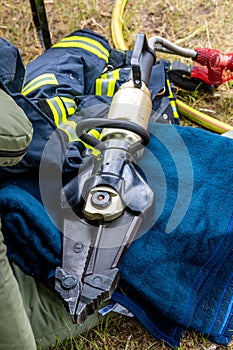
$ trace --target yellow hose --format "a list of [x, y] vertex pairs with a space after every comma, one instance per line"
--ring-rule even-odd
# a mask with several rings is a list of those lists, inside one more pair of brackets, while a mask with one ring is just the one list
[[115, 47], [122, 50], [127, 50], [127, 48], [123, 35], [122, 29], [123, 17], [125, 6], [127, 2], [127, 0], [117, 0], [115, 3], [112, 14], [111, 26], [111, 30], [113, 42]]
[[[178, 112], [186, 118], [209, 130], [221, 134], [225, 132], [233, 129], [233, 127], [227, 124], [209, 116], [195, 109], [190, 107], [184, 103], [177, 99], [176, 101], [176, 105]], [[124, 10], [127, 2], [127, 0], [116, 0], [113, 10], [112, 15], [111, 27], [112, 35], [113, 42], [115, 47], [122, 50], [126, 50], [128, 49], [124, 39], [122, 28]]]
[[221, 134], [228, 131], [233, 130], [233, 127], [216, 119], [209, 116], [191, 107], [184, 103], [179, 100], [176, 100], [176, 103], [177, 111], [182, 115], [188, 119], [200, 125], [205, 128], [217, 133]]

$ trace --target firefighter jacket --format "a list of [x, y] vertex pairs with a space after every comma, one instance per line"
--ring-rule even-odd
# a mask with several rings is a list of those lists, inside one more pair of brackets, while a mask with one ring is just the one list
[[[53, 144], [54, 152], [62, 145], [71, 143], [76, 152], [72, 151], [75, 161], [69, 155], [62, 160], [63, 170], [78, 166], [82, 157], [83, 145], [77, 140], [76, 130], [79, 120], [85, 117], [106, 117], [111, 99], [121, 84], [129, 79], [131, 51], [124, 51], [112, 49], [104, 37], [88, 29], [82, 29], [74, 32], [55, 44], [43, 54], [28, 64], [25, 71], [18, 50], [4, 39], [0, 40], [0, 51], [5, 52], [1, 56], [3, 61], [0, 67], [0, 83], [2, 88], [15, 99], [16, 103], [23, 109], [33, 125], [34, 133], [33, 139], [23, 160], [14, 168], [10, 170], [15, 172], [38, 167], [45, 146], [52, 134], [56, 134], [55, 140]], [[151, 116], [151, 122], [158, 121], [180, 123], [175, 106], [175, 96], [168, 78], [169, 62], [159, 61], [153, 67], [149, 84], [153, 105], [153, 112]], [[93, 130], [94, 137], [98, 137], [98, 130]], [[53, 159], [48, 159], [48, 162], [53, 162]]]

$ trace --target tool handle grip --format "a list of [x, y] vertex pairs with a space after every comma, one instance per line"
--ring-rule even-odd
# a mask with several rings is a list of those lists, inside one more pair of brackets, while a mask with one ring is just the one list
[[134, 86], [140, 88], [142, 84], [142, 80], [146, 85], [148, 85], [151, 73], [152, 67], [154, 65], [156, 57], [153, 51], [148, 45], [147, 40], [145, 34], [141, 33], [139, 33], [136, 38], [134, 49], [132, 55], [131, 61], [132, 73], [132, 77], [134, 84]]

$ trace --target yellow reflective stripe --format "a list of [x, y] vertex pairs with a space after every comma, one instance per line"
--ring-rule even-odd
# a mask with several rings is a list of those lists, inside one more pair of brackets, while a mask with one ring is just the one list
[[83, 43], [71, 42], [66, 42], [62, 43], [63, 42], [56, 44], [51, 47], [56, 48], [65, 48], [70, 47], [77, 48], [81, 48], [95, 55], [100, 58], [106, 60], [104, 61], [108, 62], [108, 56], [107, 56], [99, 51], [92, 47], [87, 44]]
[[179, 119], [179, 115], [177, 110], [176, 105], [174, 98], [174, 95], [172, 91], [171, 85], [169, 79], [167, 79], [167, 83], [169, 94], [170, 104], [172, 108], [174, 118], [175, 118]]
[[[54, 121], [57, 127], [65, 133], [67, 137], [69, 142], [71, 142], [79, 140], [77, 136], [76, 130], [77, 126], [77, 122], [73, 120], [67, 119], [67, 111], [66, 109], [69, 104], [71, 105], [70, 110], [72, 110], [72, 115], [74, 111], [75, 113], [76, 108], [76, 104], [75, 103], [72, 99], [64, 97], [59, 98], [61, 97], [56, 96], [56, 97], [49, 99], [46, 100], [50, 108], [54, 118]], [[92, 134], [95, 138], [99, 139], [100, 138], [100, 134], [97, 130], [93, 129], [88, 132], [88, 133]], [[83, 142], [84, 146], [90, 148], [93, 148], [88, 145]]]
[[112, 97], [114, 94], [115, 90], [116, 80], [114, 79], [112, 79], [110, 80], [109, 81], [107, 95], [107, 96]]
[[177, 110], [175, 101], [173, 100], [174, 101], [170, 101], [170, 104], [172, 108], [173, 112], [174, 118], [178, 118], [179, 120], [179, 115]]
[[72, 120], [66, 119], [66, 120], [59, 124], [58, 127], [60, 129], [65, 132], [68, 138], [69, 142], [75, 141], [79, 140], [78, 139], [76, 132], [77, 123], [76, 122]]
[[98, 78], [96, 81], [95, 90], [95, 94], [99, 96], [104, 95], [108, 95], [106, 96], [112, 97], [114, 94], [115, 90], [116, 80], [114, 79], [104, 79]]
[[96, 79], [95, 90], [95, 95], [101, 96], [102, 94], [102, 80], [103, 79], [100, 78]]
[[86, 44], [82, 43], [68, 42], [63, 42], [65, 43], [59, 42], [61, 43], [56, 44], [51, 47], [56, 48], [69, 48], [67, 47], [79, 48], [83, 49], [95, 55], [100, 58], [106, 60], [104, 61], [108, 62], [108, 55], [107, 57], [102, 53]]
[[100, 50], [104, 52], [106, 56], [109, 56], [109, 51], [99, 42], [94, 39], [82, 36], [69, 36], [71, 37], [66, 37], [61, 40], [62, 42], [71, 41], [83, 41], [88, 43], [94, 46], [99, 48]]
[[119, 68], [112, 71], [105, 73], [100, 76], [100, 78], [96, 79], [95, 94], [100, 96], [101, 95], [106, 95], [110, 97], [112, 97], [113, 96], [115, 91], [116, 81], [120, 79], [120, 68]]
[[[100, 153], [100, 151], [96, 149], [91, 146], [80, 140], [83, 144], [85, 147], [86, 148], [92, 149], [92, 153], [95, 157], [96, 156]], [[96, 129], [92, 129], [87, 133], [90, 134], [95, 137], [95, 138], [99, 140], [101, 135], [100, 132], [99, 133]]]
[[63, 102], [67, 110], [67, 112], [69, 116], [74, 114], [76, 112], [77, 106], [74, 100], [70, 98], [65, 97], [61, 97], [61, 99]]
[[120, 68], [114, 70], [110, 73], [112, 73], [112, 77], [117, 80], [121, 79], [120, 78]]
[[[67, 135], [69, 143], [70, 142], [76, 141], [78, 140], [83, 143], [86, 148], [91, 148], [94, 155], [97, 155], [99, 152], [89, 145], [82, 141], [77, 137], [76, 130], [77, 124], [76, 122], [72, 120], [67, 119], [59, 125], [58, 124], [58, 128], [64, 132]], [[88, 133], [92, 135], [97, 139], [100, 139], [100, 133], [98, 130], [94, 129], [93, 129], [88, 132]]]
[[80, 48], [92, 53], [98, 57], [104, 59], [107, 63], [108, 61], [109, 53], [107, 49], [101, 44], [97, 41], [96, 40], [80, 36], [73, 36], [62, 39], [59, 43], [53, 45], [52, 48], [68, 48], [66, 47]]
[[170, 81], [167, 79], [167, 87], [168, 85], [169, 97], [168, 95], [169, 99], [170, 99], [174, 97], [173, 93], [172, 92]]
[[95, 92], [95, 94], [99, 96], [104, 95], [108, 95], [106, 96], [112, 97], [115, 91], [116, 81], [120, 79], [120, 68], [118, 68], [114, 70], [106, 73], [104, 73], [99, 77], [101, 78], [96, 79]]
[[101, 95], [107, 95], [108, 91], [109, 84], [109, 80], [107, 79], [102, 79], [102, 90]]
[[73, 140], [71, 136], [70, 135], [69, 131], [67, 131], [66, 126], [64, 129], [61, 124], [60, 126], [59, 124], [58, 128], [65, 133], [67, 137], [69, 142], [72, 142]]
[[57, 111], [57, 110], [52, 102], [52, 100], [51, 102], [48, 98], [47, 102], [52, 112], [54, 119], [55, 124], [58, 125], [59, 125], [59, 115]]
[[118, 68], [117, 69], [110, 71], [106, 73], [103, 73], [100, 78], [105, 79], [110, 79], [115, 78], [113, 79], [119, 80], [120, 78], [120, 70], [122, 69]]
[[99, 140], [101, 136], [101, 134], [98, 130], [94, 129], [92, 129], [87, 133], [90, 134], [95, 137], [95, 138]]
[[57, 126], [66, 119], [67, 115], [67, 113], [63, 103], [60, 98], [61, 97], [56, 96], [56, 97], [50, 99], [46, 99], [47, 102], [52, 112], [54, 119], [54, 121]]
[[108, 73], [105, 73], [101, 75], [99, 79], [108, 79]]
[[66, 109], [65, 109], [64, 105], [61, 100], [60, 97], [56, 96], [58, 97], [55, 97], [54, 99], [56, 102], [60, 110], [61, 114], [60, 113], [61, 119], [61, 121], [64, 121], [66, 119], [67, 115]]
[[40, 75], [30, 81], [27, 85], [23, 87], [22, 92], [23, 95], [26, 95], [42, 86], [49, 85], [58, 85], [58, 82], [55, 75], [53, 74], [46, 73], [41, 75]]

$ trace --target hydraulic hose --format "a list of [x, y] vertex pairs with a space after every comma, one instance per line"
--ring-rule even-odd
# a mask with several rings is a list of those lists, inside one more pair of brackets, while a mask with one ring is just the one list
[[127, 2], [127, 0], [117, 0], [115, 3], [112, 14], [111, 25], [111, 27], [112, 39], [115, 47], [122, 50], [127, 50], [127, 47], [123, 36], [122, 27], [124, 10]]
[[209, 116], [191, 107], [179, 100], [176, 100], [176, 103], [177, 111], [186, 118], [203, 127], [214, 132], [221, 134], [231, 130], [233, 130], [233, 127], [227, 124]]
[[[209, 116], [195, 109], [190, 107], [186, 104], [178, 99], [176, 101], [176, 105], [178, 112], [186, 118], [211, 131], [221, 134], [225, 132], [233, 129], [233, 127], [227, 124]], [[116, 0], [112, 14], [111, 29], [112, 33], [112, 37], [114, 45], [117, 49], [127, 50], [128, 48], [126, 44], [124, 39], [122, 27], [124, 10], [127, 2], [127, 0]]]

